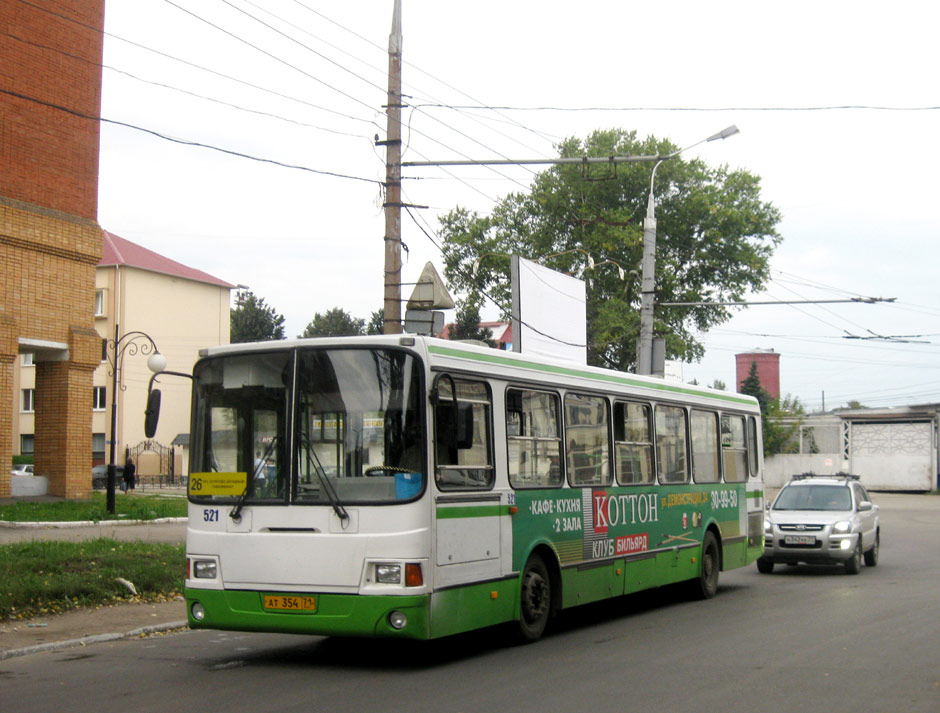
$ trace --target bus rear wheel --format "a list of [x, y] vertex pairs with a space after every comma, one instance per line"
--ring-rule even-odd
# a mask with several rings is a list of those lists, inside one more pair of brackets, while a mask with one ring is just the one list
[[546, 566], [542, 558], [537, 554], [530, 557], [523, 571], [520, 588], [521, 597], [520, 616], [518, 624], [518, 632], [522, 642], [532, 642], [538, 640], [544, 632], [551, 612], [552, 593], [550, 577]]
[[709, 531], [704, 534], [701, 553], [701, 563], [699, 576], [690, 583], [693, 596], [699, 599], [710, 599], [717, 594], [720, 566], [720, 556], [718, 542], [714, 534]]

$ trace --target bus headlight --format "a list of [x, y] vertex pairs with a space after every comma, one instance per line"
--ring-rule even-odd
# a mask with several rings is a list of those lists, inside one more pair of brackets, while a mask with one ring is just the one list
[[217, 578], [217, 573], [218, 569], [217, 564], [214, 560], [193, 560], [193, 572], [194, 578], [203, 579], [213, 579]]
[[196, 601], [191, 608], [191, 613], [194, 620], [199, 621], [204, 621], [206, 613], [204, 608], [202, 604]]
[[376, 564], [376, 581], [380, 583], [389, 584], [401, 584], [401, 564]]

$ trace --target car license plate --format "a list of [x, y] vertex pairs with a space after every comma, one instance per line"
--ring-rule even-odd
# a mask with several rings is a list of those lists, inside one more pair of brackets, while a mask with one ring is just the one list
[[264, 595], [263, 600], [264, 610], [292, 611], [312, 613], [316, 613], [316, 597], [310, 596], [270, 595]]
[[789, 536], [785, 536], [784, 541], [786, 545], [816, 545], [816, 539], [814, 536], [800, 535], [791, 535]]

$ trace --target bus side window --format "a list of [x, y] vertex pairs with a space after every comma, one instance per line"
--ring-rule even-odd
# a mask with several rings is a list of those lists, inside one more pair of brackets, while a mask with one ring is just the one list
[[724, 457], [725, 477], [725, 482], [744, 482], [747, 478], [747, 447], [745, 439], [745, 419], [741, 416], [723, 414], [721, 418], [721, 430], [722, 448]]
[[656, 421], [657, 469], [660, 482], [669, 484], [684, 483], [688, 482], [687, 453], [687, 418], [685, 409], [673, 406], [657, 405], [655, 411]]
[[717, 413], [693, 409], [691, 413], [691, 438], [693, 475], [695, 483], [715, 483], [720, 481], [720, 465], [718, 443]]
[[615, 462], [617, 482], [622, 485], [654, 483], [652, 464], [652, 438], [651, 407], [646, 404], [616, 402], [614, 409], [614, 430]]
[[435, 418], [435, 445], [436, 467], [435, 479], [440, 490], [471, 490], [492, 488], [495, 474], [492, 458], [491, 435], [491, 400], [487, 383], [455, 379], [457, 399], [455, 408], [450, 379], [441, 379], [439, 385], [439, 400], [434, 410]]
[[748, 464], [750, 476], [753, 478], [759, 477], [759, 466], [758, 449], [762, 447], [757, 434], [757, 419], [750, 415], [747, 422], [747, 442]]
[[560, 487], [563, 481], [560, 458], [561, 442], [559, 423], [558, 394], [510, 388], [506, 393], [506, 418], [509, 480], [513, 488]]
[[607, 400], [601, 397], [573, 394], [565, 394], [565, 420], [566, 436], [569, 446], [567, 457], [569, 481], [572, 486], [598, 485], [610, 484], [608, 416]]

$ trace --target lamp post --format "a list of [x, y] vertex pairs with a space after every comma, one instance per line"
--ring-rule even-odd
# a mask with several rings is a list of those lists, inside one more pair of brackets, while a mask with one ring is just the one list
[[642, 265], [641, 291], [640, 332], [637, 351], [637, 374], [652, 375], [653, 365], [653, 346], [655, 282], [656, 228], [654, 186], [656, 171], [663, 162], [672, 159], [687, 150], [704, 143], [727, 138], [740, 132], [738, 128], [732, 125], [714, 135], [662, 157], [655, 163], [651, 175], [647, 211], [644, 221], [644, 241]]
[[153, 339], [147, 334], [141, 331], [132, 331], [121, 336], [119, 324], [115, 323], [115, 337], [108, 341], [109, 353], [108, 360], [112, 378], [110, 433], [110, 454], [107, 473], [107, 509], [112, 515], [115, 511], [116, 464], [117, 394], [119, 379], [119, 372], [122, 367], [125, 353], [132, 355], [139, 353], [150, 355], [147, 364], [152, 372], [159, 373], [166, 369], [167, 362], [166, 357], [160, 353]]

